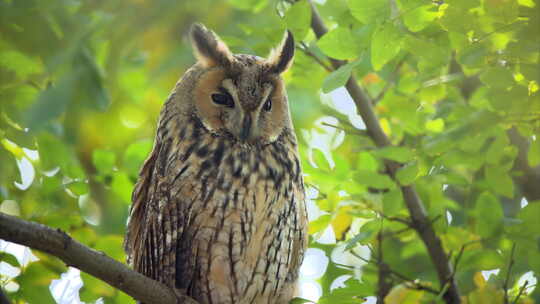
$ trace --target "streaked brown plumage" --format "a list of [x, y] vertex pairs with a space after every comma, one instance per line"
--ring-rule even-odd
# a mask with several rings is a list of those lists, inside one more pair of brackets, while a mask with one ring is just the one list
[[292, 34], [287, 33], [282, 43], [268, 59], [247, 55], [233, 55], [217, 36], [200, 25], [194, 25], [191, 32], [192, 41], [198, 61], [179, 81], [162, 109], [153, 151], [143, 166], [133, 194], [133, 201], [125, 244], [129, 262], [138, 271], [170, 286], [180, 289], [202, 303], [287, 303], [294, 296], [299, 269], [307, 241], [307, 220], [304, 202], [304, 190], [295, 134], [292, 126], [284, 84], [279, 75], [291, 65], [294, 49]]

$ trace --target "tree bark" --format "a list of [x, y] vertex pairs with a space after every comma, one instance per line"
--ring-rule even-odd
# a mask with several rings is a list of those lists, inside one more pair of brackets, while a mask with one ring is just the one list
[[59, 258], [68, 265], [79, 269], [101, 280], [131, 296], [135, 299], [148, 304], [170, 304], [183, 303], [196, 304], [196, 300], [184, 295], [177, 295], [172, 289], [129, 268], [125, 265], [107, 256], [103, 253], [90, 248], [73, 239], [60, 229], [56, 229], [37, 223], [26, 221], [16, 217], [0, 213], [0, 239], [20, 244], [45, 252]]

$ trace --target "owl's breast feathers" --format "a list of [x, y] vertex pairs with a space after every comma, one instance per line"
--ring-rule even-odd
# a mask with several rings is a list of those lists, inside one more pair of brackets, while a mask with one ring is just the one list
[[202, 303], [287, 303], [293, 295], [295, 282], [307, 242], [307, 223], [302, 176], [296, 148], [296, 140], [291, 129], [286, 129], [277, 141], [265, 146], [247, 147], [228, 138], [215, 136], [209, 133], [193, 118], [179, 126], [179, 120], [163, 112], [155, 145], [150, 156], [143, 167], [133, 194], [133, 203], [126, 241], [126, 248], [130, 262], [137, 271], [171, 286], [182, 289]]

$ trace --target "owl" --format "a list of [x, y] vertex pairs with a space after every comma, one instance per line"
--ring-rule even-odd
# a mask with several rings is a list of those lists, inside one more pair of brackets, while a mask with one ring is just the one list
[[302, 172], [284, 82], [280, 75], [290, 67], [294, 54], [294, 40], [292, 34], [287, 31], [281, 44], [272, 51], [268, 58], [232, 53], [216, 34], [198, 23], [191, 27], [190, 35], [197, 63], [189, 69], [177, 83], [161, 111], [153, 150], [141, 169], [139, 179], [134, 188], [125, 244], [129, 264], [137, 271], [188, 295], [202, 303], [288, 303], [295, 294], [299, 270], [307, 243], [307, 221]]

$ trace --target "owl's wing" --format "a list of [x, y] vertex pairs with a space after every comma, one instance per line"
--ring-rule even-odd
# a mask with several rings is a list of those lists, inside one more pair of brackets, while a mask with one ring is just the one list
[[296, 231], [294, 239], [293, 248], [292, 252], [297, 253], [293, 256], [290, 269], [294, 269], [293, 273], [294, 277], [288, 278], [290, 280], [297, 281], [298, 271], [303, 261], [305, 250], [308, 244], [308, 223], [307, 212], [305, 202], [305, 194], [304, 190], [303, 181], [300, 181], [298, 186], [294, 187], [293, 194], [295, 198], [299, 205], [297, 209], [297, 213], [295, 215], [296, 219], [294, 220], [297, 224], [295, 228]]
[[142, 167], [138, 181], [135, 186], [132, 197], [132, 204], [124, 246], [128, 256], [128, 262], [137, 271], [154, 279], [170, 285], [174, 283], [175, 271], [177, 234], [183, 228], [178, 226], [176, 204], [170, 200], [167, 183], [167, 179], [163, 177], [164, 168], [170, 147], [170, 141], [163, 142], [158, 136], [151, 154]]

